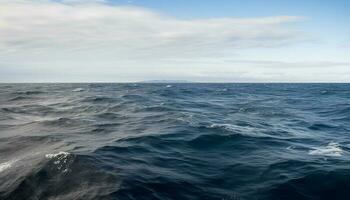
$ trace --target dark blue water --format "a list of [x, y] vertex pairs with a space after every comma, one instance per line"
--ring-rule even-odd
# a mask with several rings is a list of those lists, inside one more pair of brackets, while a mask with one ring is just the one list
[[271, 200], [299, 200], [350, 199], [350, 84], [148, 84], [0, 84], [0, 199], [121, 199], [156, 199]]

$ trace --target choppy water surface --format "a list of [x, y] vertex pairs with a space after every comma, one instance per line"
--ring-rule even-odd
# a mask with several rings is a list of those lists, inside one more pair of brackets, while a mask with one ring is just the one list
[[350, 199], [350, 84], [143, 84], [0, 84], [0, 199], [163, 199], [273, 200], [324, 199]]

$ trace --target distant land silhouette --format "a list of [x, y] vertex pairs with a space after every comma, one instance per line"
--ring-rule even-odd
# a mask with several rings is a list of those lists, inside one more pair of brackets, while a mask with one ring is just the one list
[[140, 81], [140, 83], [194, 83], [194, 82], [186, 80], [147, 80], [143, 81]]

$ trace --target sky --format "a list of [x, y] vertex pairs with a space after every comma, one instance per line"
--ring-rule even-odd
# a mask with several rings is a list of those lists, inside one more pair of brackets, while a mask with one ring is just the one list
[[0, 0], [0, 82], [130, 82], [150, 80], [183, 80], [199, 82], [350, 82], [350, 1], [344, 0], [211, 0]]

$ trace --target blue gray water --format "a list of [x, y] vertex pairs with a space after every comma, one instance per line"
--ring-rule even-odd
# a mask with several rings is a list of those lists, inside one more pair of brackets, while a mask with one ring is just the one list
[[0, 199], [50, 199], [54, 200], [81, 199], [141, 199], [182, 200], [186, 199], [241, 200], [301, 200], [350, 199], [350, 84], [172, 84], [0, 84]]

